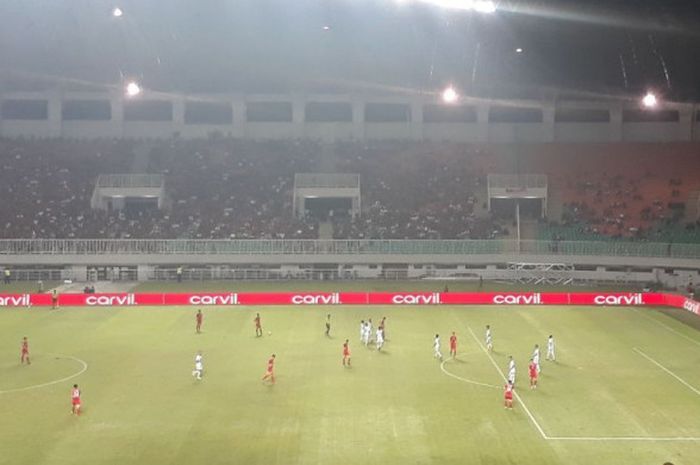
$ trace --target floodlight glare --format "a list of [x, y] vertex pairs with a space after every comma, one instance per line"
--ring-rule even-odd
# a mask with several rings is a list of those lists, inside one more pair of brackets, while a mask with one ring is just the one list
[[473, 5], [474, 10], [480, 13], [484, 13], [488, 14], [496, 12], [496, 6], [493, 1], [485, 0], [476, 0]]
[[459, 97], [459, 96], [455, 89], [451, 86], [449, 86], [444, 90], [442, 94], [442, 98], [445, 103], [453, 103], [457, 101]]
[[123, 13], [123, 12], [119, 7], [115, 7], [112, 11], [112, 16], [117, 17], [122, 17]]
[[647, 92], [647, 93], [642, 99], [642, 104], [647, 108], [653, 108], [657, 106], [658, 102], [656, 95], [651, 92]]
[[134, 97], [140, 94], [142, 91], [141, 87], [136, 82], [132, 81], [127, 84], [125, 89], [126, 91], [126, 95], [129, 97]]
[[515, 49], [515, 52], [518, 53], [522, 53], [523, 51], [524, 50], [520, 47], [519, 47]]

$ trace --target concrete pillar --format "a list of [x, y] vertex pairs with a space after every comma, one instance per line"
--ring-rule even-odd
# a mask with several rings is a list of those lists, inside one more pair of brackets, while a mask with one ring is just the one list
[[137, 265], [137, 280], [140, 281], [147, 281], [149, 278], [153, 273], [153, 267], [148, 265]]
[[232, 131], [233, 137], [240, 138], [245, 137], [247, 125], [246, 114], [246, 105], [244, 96], [240, 95], [233, 98], [232, 102], [233, 122], [233, 126]]
[[75, 282], [86, 282], [88, 279], [87, 266], [78, 265], [74, 265], [69, 268], [72, 279]]
[[424, 132], [423, 103], [421, 100], [414, 99], [410, 102], [411, 120], [411, 139], [416, 140], [423, 140], [424, 136]]
[[483, 143], [489, 141], [489, 116], [490, 106], [486, 105], [478, 105], [476, 109], [477, 115], [477, 126], [478, 128], [477, 141]]
[[542, 142], [554, 142], [555, 138], [555, 107], [550, 104], [546, 104], [543, 108], [543, 123]]
[[623, 141], [623, 112], [621, 106], [612, 106], [610, 110], [610, 125], [609, 123], [610, 131], [610, 142], [618, 142]]
[[306, 100], [304, 96], [298, 94], [294, 94], [291, 101], [292, 105], [292, 117], [293, 131], [294, 137], [299, 138], [303, 138], [305, 133], [304, 129], [305, 125], [305, 110]]
[[48, 113], [49, 135], [51, 137], [61, 137], [62, 133], [62, 94], [58, 91], [52, 91], [49, 96], [48, 101]]
[[681, 128], [678, 135], [678, 138], [683, 141], [692, 141], [693, 139], [694, 126], [695, 122], [693, 117], [694, 115], [694, 110], [693, 105], [685, 105], [678, 109], [679, 111], [679, 124]]
[[179, 96], [172, 99], [173, 110], [173, 132], [181, 133], [184, 129], [185, 123], [185, 99], [183, 96]]
[[111, 115], [111, 119], [110, 124], [115, 128], [114, 132], [117, 137], [122, 137], [124, 134], [124, 106], [123, 95], [119, 92], [113, 92], [110, 96]]
[[353, 128], [352, 132], [353, 138], [360, 140], [364, 140], [366, 138], [365, 125], [365, 119], [364, 108], [365, 110], [364, 100], [358, 97], [354, 97], [352, 100], [352, 120]]

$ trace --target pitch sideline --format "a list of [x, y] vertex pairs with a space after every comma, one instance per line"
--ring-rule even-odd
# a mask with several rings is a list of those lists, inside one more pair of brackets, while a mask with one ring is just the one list
[[633, 350], [638, 353], [651, 362], [673, 377], [691, 390], [696, 394], [700, 396], [700, 390], [699, 390], [677, 375], [657, 361], [636, 347], [634, 347]]

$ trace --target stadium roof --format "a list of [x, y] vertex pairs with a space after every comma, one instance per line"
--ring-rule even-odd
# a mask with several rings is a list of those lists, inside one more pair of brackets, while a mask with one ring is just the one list
[[700, 99], [700, 12], [691, 1], [647, 0], [545, 0], [497, 1], [495, 14], [440, 7], [436, 4], [470, 0], [116, 0], [112, 2], [0, 2], [0, 64], [0, 86], [15, 89], [55, 86], [96, 88], [118, 86], [132, 77], [148, 88], [170, 92], [276, 92], [293, 90], [323, 92], [375, 91], [380, 92], [435, 92], [451, 83], [460, 93], [481, 97], [532, 98], [564, 95], [568, 98], [592, 98], [640, 95], [650, 88], [666, 99], [693, 101]]

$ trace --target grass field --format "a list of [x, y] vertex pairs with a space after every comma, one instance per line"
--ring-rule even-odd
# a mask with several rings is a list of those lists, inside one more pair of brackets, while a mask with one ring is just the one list
[[[0, 464], [285, 464], [613, 464], [617, 465], [660, 464], [668, 460], [678, 464], [700, 464], [700, 332], [654, 310], [629, 308], [495, 307], [345, 307], [205, 308], [204, 333], [194, 334], [194, 308], [154, 308], [31, 310], [1, 310], [0, 319]], [[544, 362], [539, 390], [526, 389], [526, 364], [535, 342], [543, 346], [550, 332], [557, 338], [559, 362]], [[386, 316], [388, 341], [382, 353], [360, 346], [358, 324], [361, 318]], [[519, 397], [514, 411], [503, 410], [500, 370], [505, 371], [508, 353], [518, 361]], [[450, 331], [456, 331], [460, 342], [458, 359], [442, 363], [432, 358], [432, 336], [441, 333], [445, 352]], [[83, 391], [84, 415], [78, 419], [70, 414], [69, 386], [76, 381]], [[277, 353], [277, 383], [271, 387], [260, 382], [270, 353]], [[30, 367], [18, 365], [20, 338], [28, 335], [34, 360]], [[190, 375], [196, 350], [203, 350], [206, 374], [200, 383]], [[496, 352], [489, 356], [481, 346], [484, 324], [492, 324]], [[347, 336], [351, 341], [354, 367], [345, 370], [341, 364], [341, 343]], [[255, 339], [252, 318], [259, 310], [266, 334]], [[324, 337], [325, 314], [332, 313], [332, 338]]]

